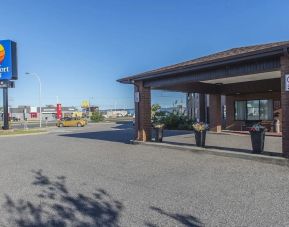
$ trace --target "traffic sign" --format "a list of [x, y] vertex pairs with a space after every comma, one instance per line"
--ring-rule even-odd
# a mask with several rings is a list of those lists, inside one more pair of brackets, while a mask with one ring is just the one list
[[15, 84], [14, 81], [2, 80], [0, 82], [0, 88], [15, 88]]

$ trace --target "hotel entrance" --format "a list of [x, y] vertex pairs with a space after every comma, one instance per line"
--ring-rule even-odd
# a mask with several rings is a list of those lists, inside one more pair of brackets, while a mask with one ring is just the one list
[[[287, 92], [287, 88], [286, 78], [289, 77], [289, 41], [236, 48], [228, 50], [174, 65], [169, 66], [118, 80], [119, 82], [124, 83], [133, 84], [137, 93], [139, 98], [135, 104], [136, 114], [136, 128], [135, 139], [142, 141], [151, 141], [151, 89], [189, 93], [196, 93], [209, 98], [200, 98], [197, 106], [210, 107], [206, 117], [205, 115], [207, 111], [202, 111], [200, 118], [201, 119], [209, 119], [210, 131], [221, 134], [224, 130], [247, 131], [250, 126], [255, 123], [259, 123], [265, 127], [269, 133], [279, 133], [282, 138], [282, 148], [283, 156], [289, 157], [289, 120], [284, 116], [289, 116], [289, 88]], [[225, 97], [225, 103], [222, 103], [222, 97]], [[225, 116], [225, 124], [223, 122]]]

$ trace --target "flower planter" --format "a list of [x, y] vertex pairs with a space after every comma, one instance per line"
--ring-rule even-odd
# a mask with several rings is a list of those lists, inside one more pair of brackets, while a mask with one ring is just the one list
[[162, 142], [163, 140], [163, 127], [159, 127], [161, 128], [154, 128], [155, 132], [155, 142]]
[[264, 150], [265, 133], [265, 130], [260, 130], [262, 131], [250, 131], [252, 145], [253, 153], [262, 153]]
[[206, 134], [206, 130], [202, 131], [195, 131], [195, 136], [196, 146], [201, 147], [205, 147]]

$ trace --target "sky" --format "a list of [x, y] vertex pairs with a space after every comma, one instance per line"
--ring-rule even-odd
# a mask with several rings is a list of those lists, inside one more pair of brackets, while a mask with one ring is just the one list
[[[25, 72], [37, 73], [42, 80], [42, 105], [56, 104], [57, 100], [65, 106], [80, 106], [82, 100], [90, 100], [91, 105], [98, 105], [101, 109], [122, 108], [133, 108], [133, 86], [116, 83], [117, 79], [164, 66], [177, 63], [235, 47], [289, 40], [289, 27], [288, 20], [289, 0], [244, 0], [240, 1], [228, 0], [118, 0], [27, 0], [23, 1], [15, 0], [0, 0], [0, 40], [9, 39], [17, 42], [18, 48], [18, 64], [19, 78], [16, 82], [16, 87], [9, 90], [9, 102], [10, 106], [25, 105], [38, 106], [38, 83], [35, 77], [26, 75]], [[177, 99], [177, 103], [185, 103], [185, 94], [159, 91], [152, 91], [152, 102], [160, 104], [164, 107], [170, 107]]]

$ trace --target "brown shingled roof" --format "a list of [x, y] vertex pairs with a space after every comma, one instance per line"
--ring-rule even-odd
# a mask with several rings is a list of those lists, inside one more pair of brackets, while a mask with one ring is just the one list
[[224, 51], [216, 53], [202, 57], [191, 60], [176, 64], [164, 67], [149, 71], [129, 77], [124, 78], [119, 80], [119, 82], [123, 82], [125, 80], [136, 79], [144, 77], [150, 75], [152, 75], [179, 69], [189, 67], [191, 67], [217, 61], [225, 60], [230, 58], [237, 57], [244, 54], [248, 54], [252, 53], [253, 54], [256, 52], [271, 49], [277, 47], [289, 47], [289, 41], [283, 41], [281, 42], [277, 42], [265, 44], [249, 46], [244, 47], [234, 48]]

